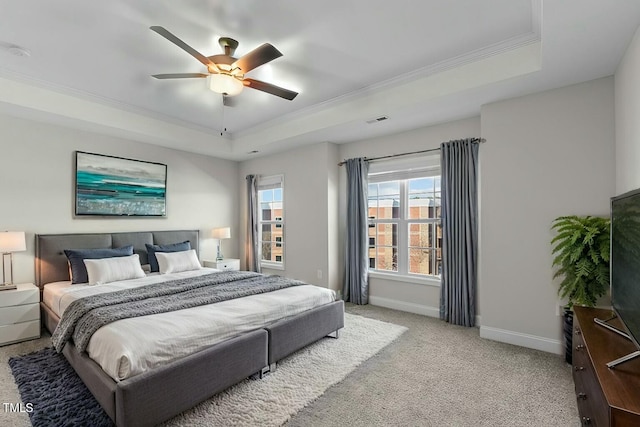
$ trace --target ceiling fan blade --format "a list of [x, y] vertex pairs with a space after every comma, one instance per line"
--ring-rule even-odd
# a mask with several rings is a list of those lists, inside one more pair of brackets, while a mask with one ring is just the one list
[[203, 64], [209, 68], [210, 67], [218, 72], [219, 70], [216, 64], [208, 58], [200, 53], [163, 27], [159, 26], [151, 26], [150, 29], [155, 32], [162, 36], [182, 49], [198, 60]]
[[223, 105], [227, 107], [236, 107], [237, 105], [237, 98], [229, 96], [223, 95]]
[[257, 48], [241, 57], [232, 64], [232, 69], [237, 68], [241, 69], [242, 73], [244, 74], [283, 55], [282, 53], [269, 43], [265, 43]]
[[204, 78], [208, 76], [208, 74], [198, 73], [176, 73], [172, 74], [161, 74], [153, 75], [151, 76], [157, 79], [167, 79], [190, 78]]
[[275, 85], [267, 83], [262, 81], [249, 78], [245, 78], [243, 81], [244, 85], [249, 87], [255, 89], [289, 100], [293, 100], [299, 93], [283, 88], [279, 87]]

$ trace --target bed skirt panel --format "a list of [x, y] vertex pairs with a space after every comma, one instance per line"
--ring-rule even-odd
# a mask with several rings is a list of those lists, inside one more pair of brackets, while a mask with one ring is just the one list
[[52, 334], [60, 320], [60, 318], [44, 303], [42, 302], [40, 303], [41, 311], [42, 326]]
[[333, 332], [344, 327], [344, 302], [339, 300], [279, 321], [272, 324], [266, 327], [269, 334], [269, 364], [274, 363], [294, 352], [316, 341]]
[[166, 420], [223, 390], [258, 372], [267, 365], [267, 346], [268, 334], [263, 328], [226, 341], [172, 363], [133, 377], [118, 383], [116, 391], [116, 425], [121, 426], [151, 426]]
[[116, 413], [115, 398], [117, 385], [113, 379], [106, 374], [98, 364], [88, 357], [86, 353], [79, 353], [72, 343], [67, 343], [63, 349], [62, 353], [81, 379], [110, 418], [115, 422], [116, 420]]

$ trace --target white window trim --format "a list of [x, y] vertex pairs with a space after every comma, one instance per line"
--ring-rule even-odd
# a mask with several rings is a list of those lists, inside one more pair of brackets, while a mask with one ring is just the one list
[[392, 272], [385, 272], [381, 270], [372, 270], [370, 269], [368, 273], [370, 278], [387, 280], [392, 281], [398, 281], [400, 282], [417, 284], [426, 286], [441, 287], [441, 280], [436, 276], [431, 276], [417, 275], [409, 273], [408, 275]]
[[[258, 180], [258, 194], [262, 190], [281, 188], [282, 192], [282, 220], [278, 224], [282, 225], [279, 227], [282, 231], [282, 241], [280, 243], [283, 250], [282, 253], [282, 261], [278, 262], [269, 260], [260, 260], [260, 264], [262, 269], [285, 270], [286, 250], [285, 241], [286, 243], [286, 228], [284, 219], [285, 215], [284, 177], [283, 173], [278, 175], [260, 176]], [[275, 218], [271, 221], [262, 221], [262, 210], [259, 208], [259, 222], [260, 226], [259, 239], [259, 245], [262, 246], [262, 224], [269, 223], [275, 223]]]
[[285, 270], [284, 263], [284, 254], [283, 256], [283, 262], [265, 261], [261, 261], [261, 267], [262, 269], [281, 270]]

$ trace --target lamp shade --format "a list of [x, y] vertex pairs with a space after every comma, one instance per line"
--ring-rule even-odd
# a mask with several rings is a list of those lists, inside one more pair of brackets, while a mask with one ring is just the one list
[[16, 232], [6, 231], [4, 232], [0, 232], [0, 253], [9, 253], [22, 251], [26, 251], [26, 241], [24, 232]]
[[244, 86], [243, 83], [234, 77], [228, 74], [221, 73], [219, 74], [212, 74], [208, 76], [209, 82], [209, 87], [212, 91], [230, 96], [234, 96], [242, 92]]
[[218, 228], [214, 229], [212, 234], [214, 239], [229, 239], [231, 236], [230, 231], [230, 227], [220, 227], [222, 228]]

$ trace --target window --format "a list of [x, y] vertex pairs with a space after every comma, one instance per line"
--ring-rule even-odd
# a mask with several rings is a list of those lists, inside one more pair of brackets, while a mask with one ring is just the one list
[[429, 278], [439, 278], [441, 272], [442, 240], [441, 215], [441, 198], [439, 161], [437, 157], [438, 163], [434, 160], [420, 167], [380, 172], [370, 171], [368, 191], [369, 241], [369, 265], [372, 270], [392, 274]]
[[267, 268], [284, 268], [284, 241], [283, 178], [282, 174], [277, 176], [261, 177], [258, 182], [259, 218], [261, 252], [261, 266]]

